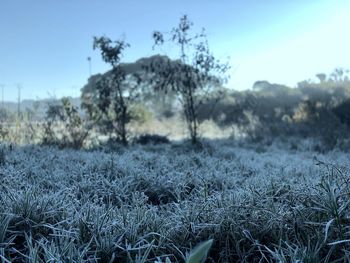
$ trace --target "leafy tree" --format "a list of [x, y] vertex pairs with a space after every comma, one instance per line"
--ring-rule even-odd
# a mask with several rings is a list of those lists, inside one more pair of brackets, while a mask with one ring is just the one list
[[327, 77], [327, 75], [323, 73], [318, 73], [320, 74], [316, 74], [316, 77], [319, 79], [320, 83], [324, 83], [326, 81]]
[[349, 72], [349, 70], [339, 67], [337, 69], [336, 67], [331, 75], [331, 78], [329, 78], [335, 82], [340, 82], [347, 81], [348, 79], [347, 75]]
[[152, 114], [147, 108], [144, 104], [140, 103], [133, 103], [135, 104], [131, 104], [129, 108], [130, 108], [129, 113], [132, 120], [140, 124], [144, 124], [150, 121], [151, 121], [152, 117], [153, 117]]
[[112, 68], [110, 72], [104, 76], [99, 76], [90, 78], [92, 83], [97, 86], [88, 94], [84, 94], [84, 96], [90, 96], [91, 100], [87, 100], [83, 98], [84, 103], [82, 105], [83, 108], [87, 109], [89, 116], [98, 123], [102, 131], [109, 134], [110, 138], [115, 131], [117, 137], [123, 144], [127, 145], [127, 125], [132, 118], [132, 117], [129, 111], [130, 105], [138, 95], [137, 92], [138, 80], [132, 76], [126, 75], [120, 62], [123, 51], [130, 45], [123, 40], [113, 41], [106, 37], [94, 37], [93, 48], [100, 50], [102, 58], [106, 63], [110, 64]]
[[[204, 28], [200, 34], [190, 34], [193, 24], [185, 14], [180, 20], [178, 26], [172, 29], [170, 33], [164, 34], [156, 30], [153, 34], [155, 45], [162, 45], [166, 42], [170, 42], [176, 45], [180, 51], [180, 57], [178, 61], [164, 60], [164, 59], [156, 61], [150, 66], [149, 70], [154, 73], [153, 83], [156, 90], [172, 90], [176, 91], [182, 104], [185, 118], [191, 138], [192, 143], [196, 143], [198, 139], [198, 108], [203, 102], [207, 98], [207, 94], [212, 90], [220, 86], [223, 79], [221, 75], [227, 72], [228, 68], [228, 64], [222, 64], [210, 52]], [[170, 37], [167, 39], [164, 37]]]
[[[168, 56], [154, 55], [149, 57], [138, 59], [134, 64], [139, 67], [133, 67], [139, 71], [134, 73], [140, 80], [140, 89], [141, 93], [138, 99], [141, 102], [150, 110], [157, 119], [167, 118], [172, 117], [175, 113], [175, 106], [177, 101], [177, 95], [176, 91], [172, 90], [156, 90], [149, 84], [152, 79], [154, 75], [150, 73], [148, 69], [155, 63], [163, 63], [160, 61], [164, 60], [164, 62], [169, 60]], [[125, 64], [124, 67], [128, 67]]]
[[[152, 86], [147, 85], [147, 87], [143, 88], [140, 100], [149, 108], [157, 119], [168, 118], [169, 118], [175, 115], [175, 106], [177, 99], [177, 93], [173, 90], [168, 91], [164, 90], [159, 90], [155, 91], [152, 87]], [[147, 80], [143, 79], [143, 81], [147, 82]]]

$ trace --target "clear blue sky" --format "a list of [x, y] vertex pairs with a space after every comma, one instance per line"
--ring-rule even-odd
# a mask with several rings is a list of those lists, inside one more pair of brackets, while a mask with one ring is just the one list
[[103, 35], [116, 39], [124, 35], [131, 46], [125, 52], [124, 61], [128, 62], [160, 52], [153, 51], [151, 35], [153, 30], [166, 31], [177, 25], [180, 16], [187, 13], [198, 30], [203, 27], [207, 29], [210, 46], [217, 57], [224, 59], [230, 55], [233, 72], [228, 87], [235, 89], [248, 89], [257, 80], [263, 80], [295, 86], [298, 81], [310, 78], [321, 72], [328, 73], [338, 66], [350, 68], [350, 39], [349, 35], [350, 17], [350, 0], [240, 0], [223, 0], [219, 1], [209, 0], [134, 0], [128, 1], [104, 0], [0, 0], [0, 84], [5, 84], [5, 100], [16, 100], [17, 94], [16, 83], [23, 85], [22, 98], [43, 98], [54, 95], [58, 97], [65, 95], [78, 96], [81, 88], [86, 82], [89, 74], [87, 56], [92, 57], [92, 72], [97, 73], [106, 71], [109, 67], [101, 61], [99, 53], [92, 50], [92, 37]]

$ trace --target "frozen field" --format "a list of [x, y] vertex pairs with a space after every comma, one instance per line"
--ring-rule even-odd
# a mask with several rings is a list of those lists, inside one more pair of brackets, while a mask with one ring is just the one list
[[0, 256], [3, 262], [163, 262], [184, 262], [187, 253], [198, 243], [213, 238], [214, 242], [206, 262], [332, 262], [339, 259], [343, 262], [350, 262], [349, 175], [350, 154], [338, 151], [320, 154], [309, 149], [308, 142], [301, 142], [296, 151], [289, 143], [276, 142], [270, 146], [234, 143], [229, 141], [210, 141], [195, 149], [187, 143], [176, 143], [165, 145], [132, 146], [115, 150], [85, 151], [63, 150], [48, 147], [32, 146], [4, 150], [1, 160], [0, 191]]

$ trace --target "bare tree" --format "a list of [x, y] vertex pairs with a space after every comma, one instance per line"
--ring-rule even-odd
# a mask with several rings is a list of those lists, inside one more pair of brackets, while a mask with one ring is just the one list
[[201, 33], [192, 35], [190, 33], [193, 24], [185, 14], [180, 20], [179, 24], [168, 33], [163, 34], [162, 32], [156, 31], [153, 34], [155, 46], [162, 45], [166, 42], [170, 42], [178, 46], [180, 53], [180, 58], [176, 61], [162, 59], [154, 62], [149, 68], [154, 74], [153, 82], [155, 89], [161, 89], [163, 90], [172, 89], [176, 91], [183, 106], [184, 115], [190, 136], [193, 144], [197, 143], [198, 139], [198, 119], [197, 114], [198, 108], [208, 96], [209, 92], [221, 86], [221, 82], [225, 79], [224, 76], [229, 68], [228, 63], [222, 63], [214, 57], [210, 51], [204, 28]]

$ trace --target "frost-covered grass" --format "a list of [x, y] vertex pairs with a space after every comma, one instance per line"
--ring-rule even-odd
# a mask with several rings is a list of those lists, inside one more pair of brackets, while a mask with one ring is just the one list
[[306, 142], [299, 146], [299, 150], [290, 150], [290, 144], [279, 142], [269, 146], [237, 143], [226, 140], [205, 142], [201, 147], [193, 147], [186, 143], [175, 143], [167, 145], [136, 145], [115, 150], [89, 151], [61, 150], [55, 148], [32, 146], [6, 148], [0, 171], [0, 255], [2, 262], [167, 262], [183, 262], [190, 250], [202, 241], [214, 239], [208, 257], [208, 262], [333, 262], [338, 259], [342, 262], [350, 262], [350, 208], [349, 155], [336, 151], [321, 155], [310, 150]]

